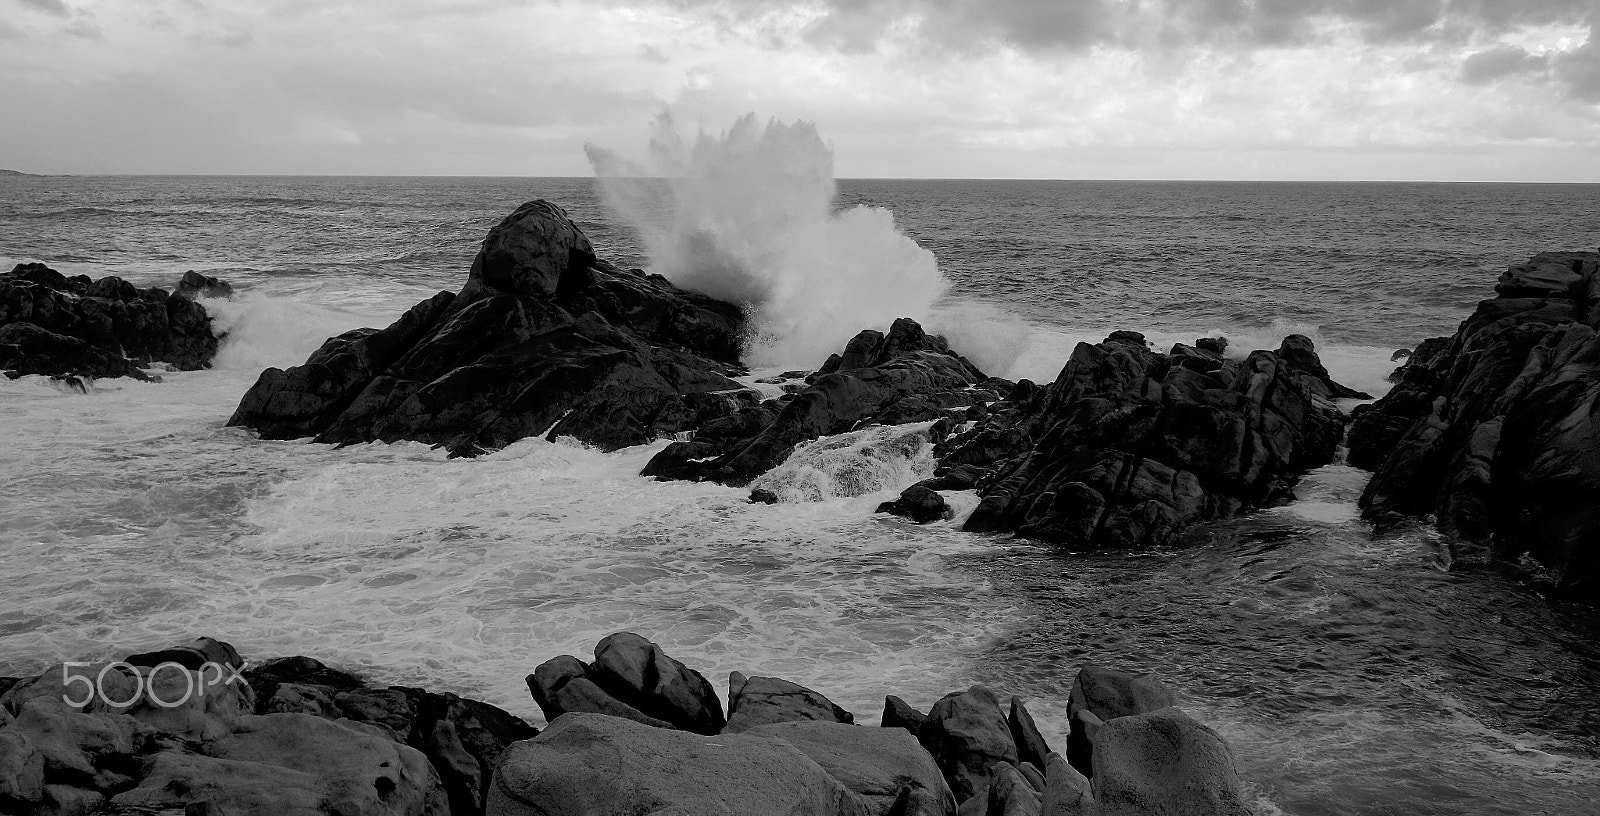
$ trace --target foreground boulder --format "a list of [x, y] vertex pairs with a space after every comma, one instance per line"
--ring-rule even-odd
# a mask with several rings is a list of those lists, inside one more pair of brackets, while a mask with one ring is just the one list
[[1353, 393], [1330, 381], [1306, 338], [1290, 337], [1278, 352], [1255, 351], [1242, 361], [1181, 343], [1165, 354], [1154, 352], [1138, 332], [1115, 332], [1098, 345], [1079, 344], [1054, 383], [1043, 390], [1023, 381], [1004, 402], [991, 406], [986, 421], [939, 446], [939, 467], [928, 487], [965, 470], [962, 481], [976, 483], [982, 500], [963, 526], [973, 532], [1006, 532], [1076, 548], [1121, 548], [1169, 544], [1190, 525], [1288, 501], [1300, 473], [1331, 462], [1343, 435], [1345, 417], [1329, 399]]
[[1375, 471], [1360, 501], [1368, 517], [1383, 527], [1406, 517], [1435, 516], [1439, 529], [1455, 541], [1457, 554], [1487, 553], [1507, 560], [1533, 559], [1536, 573], [1558, 592], [1593, 601], [1600, 592], [1600, 472], [1600, 253], [1544, 253], [1506, 271], [1496, 287], [1498, 298], [1482, 301], [1452, 337], [1423, 341], [1397, 373], [1395, 388], [1379, 402], [1357, 412], [1351, 429], [1349, 462]]
[[743, 816], [747, 814], [838, 816], [867, 816], [878, 811], [794, 746], [780, 739], [746, 734], [707, 737], [674, 730], [660, 729], [601, 714], [573, 713], [561, 717], [535, 739], [513, 745], [498, 769], [486, 811], [493, 816], [586, 816], [590, 814], [694, 814], [698, 816]]
[[1096, 816], [1249, 816], [1253, 811], [1248, 805], [1228, 748], [1216, 733], [1173, 707], [1119, 718], [1107, 722], [1095, 739], [1093, 789]]
[[218, 349], [218, 338], [213, 334], [210, 317], [197, 298], [231, 296], [228, 284], [193, 272], [187, 273], [174, 293], [158, 287], [141, 290], [114, 275], [93, 282], [85, 276], [67, 277], [40, 263], [25, 263], [0, 276], [0, 370], [11, 376], [29, 375], [149, 378], [142, 369], [160, 361], [182, 371], [208, 368]]
[[893, 425], [944, 418], [949, 410], [997, 398], [998, 394], [979, 388], [988, 378], [967, 360], [950, 350], [942, 337], [926, 334], [917, 322], [904, 318], [896, 320], [887, 334], [872, 330], [863, 331], [850, 341], [843, 354], [832, 356], [808, 381], [808, 385], [784, 400], [764, 403], [702, 427], [691, 440], [671, 444], [649, 461], [642, 474], [665, 479], [707, 480], [740, 487], [780, 464], [799, 444], [825, 436], [844, 433], [870, 424]]
[[508, 745], [538, 733], [517, 718], [484, 703], [402, 687], [371, 688], [355, 677], [303, 657], [280, 659], [250, 669], [227, 643], [203, 638], [185, 646], [133, 655], [120, 663], [53, 667], [39, 676], [13, 682], [0, 698], [0, 812], [26, 814], [209, 812], [240, 814], [481, 814], [492, 770]]
[[594, 662], [586, 665], [573, 656], [561, 656], [543, 663], [526, 679], [531, 693], [550, 722], [567, 713], [601, 713], [655, 726], [673, 728], [711, 736], [720, 732], [728, 724], [715, 691], [703, 675], [666, 654], [658, 645], [634, 633], [623, 632], [611, 635], [596, 643]]
[[330, 339], [300, 367], [264, 370], [228, 423], [253, 428], [266, 438], [310, 437], [328, 443], [413, 440], [444, 446], [454, 455], [471, 456], [532, 436], [568, 436], [608, 450], [647, 442], [730, 414], [751, 400], [728, 375], [744, 373], [737, 363], [743, 320], [737, 307], [674, 287], [660, 276], [620, 269], [597, 259], [586, 237], [561, 208], [543, 200], [526, 203], [489, 232], [460, 293], [441, 293], [420, 303], [384, 330], [358, 329]]

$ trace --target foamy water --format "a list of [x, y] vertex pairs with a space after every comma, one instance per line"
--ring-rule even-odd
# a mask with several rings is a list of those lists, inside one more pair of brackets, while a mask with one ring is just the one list
[[[871, 511], [930, 468], [926, 450], [879, 429], [810, 446], [767, 478], [791, 491], [780, 505], [747, 505], [744, 490], [646, 480], [634, 475], [661, 443], [607, 454], [533, 439], [469, 462], [414, 444], [333, 447], [262, 440], [222, 425], [263, 366], [297, 364], [326, 337], [359, 326], [383, 326], [432, 291], [457, 288], [482, 231], [520, 202], [543, 194], [565, 204], [608, 257], [643, 265], [644, 240], [604, 213], [587, 180], [28, 179], [0, 188], [0, 254], [47, 261], [66, 273], [125, 274], [141, 285], [169, 285], [188, 267], [223, 275], [240, 287], [234, 302], [208, 304], [228, 334], [214, 371], [166, 374], [164, 384], [104, 381], [80, 395], [33, 377], [0, 384], [0, 675], [34, 672], [57, 660], [107, 658], [209, 634], [233, 641], [250, 658], [305, 653], [374, 678], [469, 694], [538, 721], [522, 676], [556, 653], [585, 655], [599, 637], [624, 628], [645, 633], [722, 686], [730, 669], [781, 676], [817, 688], [870, 723], [890, 692], [925, 708], [943, 692], [978, 682], [1024, 697], [1058, 748], [1072, 673], [1084, 662], [1154, 671], [1178, 692], [1181, 705], [1228, 736], [1264, 814], [1582, 814], [1600, 795], [1600, 687], [1587, 646], [1600, 638], [1593, 612], [1550, 604], [1491, 570], [1442, 571], [1438, 537], [1425, 527], [1375, 539], [1354, 507], [1366, 474], [1338, 464], [1310, 474], [1290, 505], [1195, 531], [1191, 548], [1141, 553], [1069, 553], [1023, 541], [958, 532], [976, 496], [952, 492], [955, 519], [921, 527]], [[1222, 334], [1239, 357], [1295, 331], [1312, 337], [1337, 380], [1379, 395], [1393, 349], [1448, 330], [1488, 288], [1492, 268], [1584, 230], [1583, 191], [1566, 188], [1040, 184], [987, 182], [845, 182], [842, 212], [860, 204], [893, 212], [872, 240], [901, 231], [933, 253], [950, 288], [928, 311], [928, 324], [990, 373], [1049, 382], [1077, 342], [1096, 342], [1114, 327], [1144, 331], [1157, 348]], [[816, 367], [823, 353], [771, 360], [779, 369]]]

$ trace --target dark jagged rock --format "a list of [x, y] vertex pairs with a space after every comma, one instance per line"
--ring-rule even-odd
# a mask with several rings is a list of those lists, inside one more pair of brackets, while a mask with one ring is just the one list
[[225, 281], [190, 270], [184, 274], [174, 292], [174, 296], [195, 300], [206, 298], [217, 298], [224, 299], [231, 298], [233, 294], [232, 286]]
[[1037, 769], [1042, 770], [1046, 765], [1046, 758], [1051, 752], [1048, 745], [1021, 699], [1014, 696], [1011, 700], [1007, 720], [1014, 742], [1017, 747], [1019, 762], [1030, 763]]
[[940, 494], [923, 483], [919, 483], [904, 490], [896, 500], [880, 504], [876, 509], [875, 513], [886, 513], [907, 518], [919, 524], [924, 524], [952, 517], [952, 511]]
[[1219, 353], [1180, 345], [1169, 354], [1154, 353], [1137, 332], [1115, 332], [1098, 345], [1079, 344], [1055, 382], [1043, 390], [1021, 382], [1006, 401], [990, 406], [992, 416], [979, 427], [946, 441], [937, 451], [941, 468], [982, 467], [980, 504], [963, 525], [970, 532], [1003, 532], [1082, 548], [1119, 548], [1170, 544], [1186, 526], [1289, 500], [1299, 473], [1332, 461], [1346, 420], [1322, 392], [1337, 391], [1305, 338], [1286, 340], [1287, 357], [1259, 350], [1243, 361], [1224, 359]]
[[254, 428], [266, 438], [310, 437], [325, 443], [414, 440], [444, 446], [454, 455], [474, 455], [532, 436], [570, 436], [608, 450], [642, 443], [737, 414], [743, 389], [727, 375], [743, 373], [737, 365], [742, 319], [737, 307], [674, 287], [662, 277], [618, 268], [596, 259], [587, 239], [560, 208], [543, 200], [524, 205], [490, 231], [459, 294], [442, 293], [418, 304], [385, 330], [359, 329], [329, 340], [302, 365], [285, 370], [267, 368], [228, 423]]
[[702, 675], [666, 654], [659, 646], [634, 633], [620, 632], [602, 639], [595, 647], [595, 661], [587, 665], [574, 657], [564, 655], [542, 663], [528, 679], [530, 691], [550, 722], [569, 712], [598, 713], [621, 717], [653, 726], [675, 728], [702, 734], [718, 734], [727, 724], [716, 692]]
[[[129, 377], [149, 379], [140, 369], [160, 361], [183, 371], [207, 368], [219, 347], [207, 311], [188, 294], [171, 294], [158, 287], [141, 290], [114, 275], [94, 282], [83, 276], [67, 277], [42, 264], [28, 262], [0, 276], [0, 370], [13, 376], [40, 374], [52, 376]], [[222, 288], [228, 284], [209, 279]]]
[[[942, 337], [927, 335], [914, 320], [896, 319], [888, 335], [872, 330], [863, 331], [850, 341], [843, 354], [830, 359], [775, 415], [763, 408], [741, 413], [739, 428], [704, 428], [692, 438], [697, 447], [668, 447], [651, 460], [643, 472], [663, 478], [706, 480], [741, 486], [781, 463], [798, 444], [821, 437], [846, 432], [867, 424], [884, 424], [879, 417], [901, 421], [910, 416], [923, 417], [924, 402], [969, 389], [985, 381], [984, 375], [963, 358], [949, 349]], [[712, 450], [718, 451], [714, 458], [700, 455]]]
[[1407, 516], [1432, 515], [1461, 550], [1478, 550], [1509, 560], [1532, 559], [1540, 576], [1558, 592], [1593, 601], [1600, 593], [1600, 506], [1593, 499], [1600, 491], [1600, 330], [1600, 253], [1559, 252], [1538, 255], [1500, 276], [1495, 299], [1482, 301], [1452, 337], [1425, 341], [1398, 371], [1396, 388], [1375, 404], [1357, 412], [1350, 436], [1350, 463], [1375, 471], [1360, 501], [1368, 517], [1383, 527]]

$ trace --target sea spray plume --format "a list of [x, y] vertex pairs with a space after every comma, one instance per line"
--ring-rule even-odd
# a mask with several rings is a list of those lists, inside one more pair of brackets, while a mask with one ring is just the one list
[[702, 131], [691, 141], [682, 137], [669, 113], [656, 119], [648, 159], [641, 165], [593, 144], [586, 147], [606, 204], [639, 230], [653, 269], [679, 285], [743, 305], [751, 319], [752, 332], [746, 343], [746, 359], [757, 365], [817, 365], [863, 327], [886, 327], [895, 317], [925, 318], [948, 287], [932, 254], [898, 230], [889, 211], [865, 205], [834, 213], [833, 154], [811, 123], [769, 121], [763, 128], [751, 113], [717, 136]]

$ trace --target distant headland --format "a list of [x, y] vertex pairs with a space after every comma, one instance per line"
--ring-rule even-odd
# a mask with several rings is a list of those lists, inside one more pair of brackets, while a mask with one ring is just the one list
[[35, 174], [6, 169], [0, 169], [0, 176], [34, 176]]

